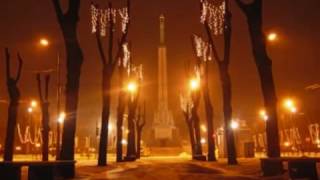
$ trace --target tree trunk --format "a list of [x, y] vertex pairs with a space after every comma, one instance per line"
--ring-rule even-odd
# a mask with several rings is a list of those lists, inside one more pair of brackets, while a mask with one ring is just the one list
[[4, 151], [4, 161], [12, 161], [13, 159], [14, 144], [15, 134], [15, 129], [17, 121], [17, 115], [19, 103], [19, 102], [18, 98], [17, 101], [10, 101], [8, 111], [8, 115], [7, 128], [5, 144]]
[[262, 0], [254, 0], [251, 4], [246, 4], [239, 0], [236, 0], [237, 4], [242, 10], [246, 16], [252, 45], [252, 49], [257, 69], [259, 74], [264, 101], [265, 107], [269, 118], [266, 124], [267, 144], [267, 153], [268, 157], [280, 157], [280, 148], [278, 127], [277, 110], [277, 98], [275, 85], [273, 76], [272, 67], [272, 62], [267, 53], [266, 46], [266, 39], [265, 35], [263, 31], [263, 4]]
[[107, 153], [108, 139], [108, 135], [109, 129], [108, 128], [110, 112], [110, 105], [111, 99], [110, 95], [111, 83], [112, 76], [111, 75], [110, 69], [107, 68], [109, 67], [107, 67], [103, 69], [103, 85], [102, 89], [103, 99], [103, 103], [102, 118], [101, 125], [100, 142], [99, 147], [98, 164], [99, 166], [103, 166], [107, 165]]
[[42, 160], [44, 161], [48, 161], [49, 145], [49, 129], [50, 131], [49, 124], [49, 107], [49, 103], [45, 103], [43, 106], [43, 115], [42, 113], [43, 118], [42, 123], [43, 133], [43, 137], [42, 154]]
[[20, 98], [20, 91], [18, 87], [17, 86], [17, 82], [18, 84], [21, 75], [22, 67], [22, 59], [18, 53], [19, 66], [17, 72], [16, 78], [12, 78], [10, 74], [10, 56], [8, 48], [5, 49], [6, 61], [6, 78], [7, 88], [9, 96], [9, 101], [10, 99], [8, 110], [8, 117], [6, 133], [5, 141], [4, 154], [4, 161], [12, 161], [13, 159], [14, 145], [15, 135], [15, 131], [17, 120], [18, 111]]
[[[79, 89], [81, 68], [83, 61], [83, 54], [78, 40], [77, 33], [77, 26], [79, 19], [80, 0], [69, 0], [69, 6], [67, 12], [63, 13], [59, 0], [52, 0], [55, 10], [60, 27], [63, 35], [66, 50], [67, 70], [67, 78], [65, 96], [66, 98], [65, 109], [67, 116], [64, 122], [62, 138], [61, 152], [59, 158], [63, 160], [74, 160], [74, 152], [75, 138], [77, 115], [78, 104], [79, 94]], [[74, 168], [73, 166], [72, 172], [68, 173], [73, 176]]]
[[46, 76], [45, 87], [45, 96], [43, 97], [41, 85], [41, 79], [40, 74], [37, 74], [37, 78], [38, 90], [41, 108], [42, 114], [42, 137], [43, 141], [42, 148], [42, 160], [44, 161], [48, 161], [49, 145], [49, 124], [50, 120], [49, 111], [49, 105], [48, 96], [49, 86], [50, 76]]
[[214, 135], [213, 118], [213, 107], [211, 103], [209, 94], [209, 90], [207, 87], [207, 85], [205, 85], [204, 90], [204, 98], [206, 114], [207, 122], [207, 132], [208, 150], [208, 161], [216, 161], [215, 150], [215, 142]]
[[140, 159], [141, 155], [141, 140], [142, 136], [141, 138], [142, 134], [142, 128], [137, 128], [137, 157], [136, 155], [137, 159]]
[[[117, 143], [116, 141], [117, 147], [117, 153], [116, 151], [117, 159], [116, 157], [117, 162], [119, 162], [123, 161], [123, 156], [122, 158], [123, 151], [122, 147], [123, 131], [123, 122], [125, 110], [125, 94], [123, 90], [120, 90], [118, 100], [117, 117]], [[123, 85], [124, 68], [122, 66], [120, 67], [119, 68], [119, 81], [120, 89], [122, 89]]]
[[194, 157], [195, 153], [195, 143], [194, 130], [193, 126], [192, 119], [190, 119], [188, 113], [184, 113], [185, 117], [185, 120], [188, 127], [190, 142], [192, 157]]
[[195, 139], [195, 155], [198, 156], [202, 156], [202, 147], [201, 143], [200, 126], [200, 119], [198, 115], [197, 111], [199, 104], [199, 95], [197, 91], [194, 95], [193, 93], [193, 106], [191, 112], [192, 120], [194, 129]]
[[136, 138], [135, 125], [134, 121], [136, 109], [136, 100], [128, 100], [130, 101], [129, 104], [128, 121], [128, 131], [129, 129], [128, 137], [127, 154], [126, 159], [132, 161], [130, 160], [135, 160], [136, 158]]
[[219, 67], [220, 78], [222, 86], [223, 97], [223, 101], [224, 121], [226, 142], [227, 146], [228, 160], [228, 164], [237, 164], [235, 142], [234, 137], [234, 133], [230, 126], [231, 121], [232, 117], [232, 106], [231, 104], [232, 100], [231, 83], [231, 79], [226, 65], [221, 64]]

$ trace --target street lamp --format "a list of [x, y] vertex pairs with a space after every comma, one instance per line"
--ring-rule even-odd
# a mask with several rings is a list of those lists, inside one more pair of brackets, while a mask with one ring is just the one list
[[193, 91], [197, 91], [200, 87], [200, 80], [196, 78], [194, 78], [189, 81], [189, 86], [192, 92]]
[[231, 129], [235, 130], [239, 128], [239, 124], [238, 121], [232, 120], [230, 124]]
[[67, 115], [63, 112], [61, 112], [58, 118], [58, 122], [59, 124], [63, 124], [66, 116]]
[[278, 38], [278, 34], [274, 32], [272, 32], [268, 34], [267, 37], [267, 38], [269, 42], [273, 42], [277, 40]]
[[[58, 117], [56, 126], [57, 128], [57, 147], [56, 151], [57, 157], [58, 158], [59, 151], [60, 151], [59, 147], [60, 143], [60, 127], [63, 122], [65, 118], [61, 118], [60, 110], [61, 109], [60, 106], [61, 105], [60, 101], [62, 92], [61, 83], [61, 70], [60, 55], [58, 46], [56, 46], [57, 54], [56, 66], [57, 82], [56, 81], [57, 87], [57, 119]], [[50, 45], [50, 41], [49, 40], [45, 38], [41, 38], [39, 41], [40, 46], [44, 47], [48, 47]]]
[[263, 109], [259, 111], [259, 114], [262, 120], [267, 121], [269, 118], [265, 110]]
[[136, 82], [132, 81], [128, 83], [127, 87], [127, 91], [131, 93], [132, 94], [136, 93], [138, 88], [138, 86]]
[[44, 47], [45, 47], [49, 46], [49, 42], [48, 39], [44, 38], [42, 38], [39, 40], [39, 44]]
[[27, 110], [30, 115], [33, 111], [33, 108], [31, 107], [30, 106]]
[[30, 102], [30, 106], [33, 108], [34, 108], [38, 105], [37, 101], [33, 100]]

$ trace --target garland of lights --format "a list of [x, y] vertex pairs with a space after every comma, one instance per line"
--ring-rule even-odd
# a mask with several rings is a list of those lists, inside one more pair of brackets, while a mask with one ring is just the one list
[[121, 19], [121, 28], [123, 33], [125, 33], [128, 25], [129, 23], [129, 19], [128, 8], [123, 8], [118, 10], [114, 8], [110, 8], [104, 9], [98, 8], [98, 6], [94, 4], [91, 4], [91, 19], [92, 33], [97, 33], [98, 30], [101, 36], [105, 36], [107, 31], [107, 26], [108, 28], [110, 24], [115, 24], [117, 19], [117, 10], [119, 13], [119, 15]]
[[200, 36], [194, 35], [194, 40], [196, 51], [197, 57], [202, 59], [204, 62], [209, 61], [213, 60], [212, 59], [212, 49], [208, 42], [204, 41]]
[[34, 139], [32, 139], [30, 129], [29, 125], [28, 127], [27, 125], [24, 135], [22, 135], [21, 131], [20, 124], [18, 124], [17, 127], [18, 134], [21, 145], [22, 144], [30, 143], [30, 144], [34, 145], [39, 143], [42, 144], [42, 135], [41, 130], [40, 128], [36, 130], [35, 131]]
[[319, 128], [319, 124], [311, 124], [311, 126], [310, 124], [308, 128], [309, 130], [310, 136], [313, 144], [318, 145], [320, 145], [320, 137]]
[[220, 3], [216, 2], [214, 3], [210, 3], [206, 0], [200, 0], [200, 1], [202, 4], [202, 11], [200, 19], [200, 22], [204, 24], [207, 22], [211, 30], [213, 30], [214, 35], [218, 36], [223, 34], [224, 25], [225, 19], [226, 5], [225, 1], [224, 1]]

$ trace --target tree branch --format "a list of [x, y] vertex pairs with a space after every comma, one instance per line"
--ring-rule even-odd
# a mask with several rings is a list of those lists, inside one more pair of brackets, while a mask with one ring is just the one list
[[52, 0], [52, 4], [53, 3], [56, 14], [59, 21], [61, 22], [64, 17], [64, 15], [60, 4], [60, 0]]
[[18, 60], [18, 64], [19, 62], [17, 74], [15, 81], [18, 82], [20, 79], [22, 71], [23, 62], [22, 58], [19, 53], [17, 54]]
[[10, 58], [9, 49], [7, 48], [5, 48], [5, 52], [6, 62], [6, 79], [8, 80], [10, 77]]
[[49, 91], [50, 76], [51, 75], [46, 75], [46, 79], [45, 90], [45, 100], [48, 101]]
[[232, 33], [232, 26], [231, 21], [232, 15], [230, 11], [229, 2], [230, 1], [226, 0], [226, 5], [224, 21], [224, 60], [223, 60], [226, 65], [229, 65], [230, 61], [231, 41]]
[[123, 44], [127, 41], [128, 32], [131, 19], [130, 13], [131, 11], [130, 12], [131, 5], [130, 0], [127, 0], [127, 4], [128, 14], [129, 20], [127, 24], [126, 23], [126, 28], [124, 32], [122, 32], [122, 35], [118, 45], [118, 51], [116, 55], [116, 57], [113, 61], [112, 64], [113, 68], [117, 63], [118, 59], [121, 58], [121, 53]]
[[106, 63], [106, 59], [102, 44], [100, 34], [99, 32], [96, 32], [96, 38], [98, 47], [98, 51], [99, 51], [101, 61], [104, 66]]
[[36, 77], [37, 81], [38, 88], [39, 98], [42, 106], [43, 102], [43, 97], [42, 93], [41, 80], [40, 73], [37, 73]]
[[78, 16], [80, 8], [80, 0], [69, 0], [69, 7], [67, 13], [71, 18], [78, 20], [79, 18]]

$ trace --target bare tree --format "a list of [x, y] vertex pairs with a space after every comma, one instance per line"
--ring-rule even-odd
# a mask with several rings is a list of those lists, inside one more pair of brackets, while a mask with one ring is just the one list
[[118, 98], [117, 117], [117, 128], [116, 151], [116, 158], [117, 162], [121, 162], [123, 159], [122, 155], [123, 153], [122, 143], [123, 135], [123, 124], [125, 109], [126, 102], [125, 101], [126, 94], [122, 88], [124, 85], [125, 68], [123, 66], [119, 66], [118, 71], [119, 69], [119, 81], [120, 89]]
[[6, 65], [6, 80], [9, 97], [8, 117], [6, 133], [4, 152], [4, 161], [12, 161], [13, 159], [14, 141], [15, 129], [16, 127], [18, 110], [20, 97], [20, 91], [17, 85], [20, 79], [22, 70], [23, 61], [20, 55], [19, 54], [17, 55], [19, 64], [18, 69], [16, 76], [17, 77], [11, 77], [10, 62], [10, 56], [8, 48], [5, 49]]
[[141, 108], [141, 104], [139, 107], [136, 124], [137, 138], [137, 158], [139, 159], [141, 156], [141, 148], [142, 132], [144, 127], [146, 123], [146, 103], [144, 102], [143, 110], [143, 114], [142, 115]]
[[186, 104], [186, 107], [184, 111], [183, 109], [183, 114], [188, 128], [190, 141], [191, 151], [192, 156], [194, 159], [195, 151], [195, 142], [194, 131], [192, 119], [190, 116], [190, 104]]
[[195, 35], [194, 34], [192, 43], [197, 59], [197, 68], [202, 70], [201, 71], [201, 80], [203, 96], [206, 114], [207, 124], [207, 131], [208, 153], [208, 161], [216, 161], [215, 152], [215, 147], [214, 130], [213, 123], [214, 115], [214, 111], [213, 106], [211, 102], [209, 90], [209, 59], [210, 55], [208, 50], [209, 48], [208, 43], [204, 42], [201, 38]]
[[[218, 67], [222, 88], [223, 98], [223, 103], [225, 134], [227, 146], [228, 160], [228, 164], [237, 164], [236, 153], [235, 142], [234, 137], [234, 133], [230, 127], [230, 123], [232, 118], [232, 104], [231, 79], [229, 71], [230, 57], [231, 42], [232, 30], [232, 26], [231, 21], [232, 15], [229, 8], [229, 0], [225, 0], [225, 8], [223, 28], [224, 40], [224, 55], [221, 59], [216, 48], [212, 34], [213, 34], [207, 19], [204, 21], [204, 25], [209, 41], [213, 55]], [[204, 11], [203, 6], [205, 2], [202, 0], [200, 2], [201, 7], [201, 11]]]
[[[66, 99], [65, 107], [66, 115], [66, 119], [63, 128], [62, 143], [60, 156], [59, 158], [63, 160], [74, 160], [74, 152], [75, 136], [77, 116], [78, 103], [79, 95], [79, 89], [81, 69], [83, 62], [83, 55], [82, 50], [79, 43], [77, 34], [77, 30], [79, 18], [80, 0], [69, 0], [69, 5], [67, 11], [64, 13], [59, 0], [51, 0], [54, 6], [55, 11], [63, 36], [66, 49], [67, 71], [67, 78], [65, 95]], [[70, 175], [74, 177], [74, 167], [71, 168]]]
[[135, 122], [136, 114], [139, 98], [139, 94], [140, 94], [139, 90], [137, 90], [136, 94], [132, 94], [128, 101], [128, 131], [127, 140], [128, 138], [127, 153], [125, 159], [127, 161], [132, 161], [136, 160], [137, 156], [136, 158], [136, 133]]
[[198, 110], [200, 102], [200, 93], [199, 91], [195, 91], [191, 93], [191, 96], [193, 105], [191, 109], [191, 117], [193, 125], [194, 131], [195, 142], [194, 153], [194, 158], [199, 160], [203, 160], [203, 154], [201, 141], [200, 124], [200, 119], [198, 114]]
[[[128, 20], [125, 24], [118, 44], [118, 48], [115, 58], [113, 54], [114, 44], [114, 33], [115, 23], [113, 18], [109, 18], [108, 27], [108, 56], [106, 56], [104, 52], [101, 38], [100, 33], [96, 33], [96, 38], [101, 61], [103, 66], [102, 81], [102, 94], [103, 102], [102, 115], [101, 128], [99, 148], [98, 165], [101, 166], [105, 166], [107, 163], [107, 156], [108, 134], [108, 128], [110, 112], [111, 94], [110, 95], [112, 77], [114, 73], [115, 68], [121, 57], [122, 53], [122, 49], [123, 45], [127, 42], [130, 14], [130, 0], [127, 0], [127, 8]], [[113, 4], [109, 3], [109, 12], [113, 11], [112, 10], [112, 5]]]
[[49, 102], [48, 98], [49, 92], [49, 87], [50, 77], [48, 74], [45, 78], [45, 92], [44, 96], [43, 96], [41, 84], [41, 78], [40, 74], [37, 74], [38, 93], [39, 93], [40, 104], [42, 113], [42, 136], [43, 140], [42, 149], [42, 160], [44, 161], [48, 161], [49, 143], [49, 132], [50, 128], [49, 125], [50, 121], [49, 108]]
[[257, 69], [259, 74], [264, 101], [265, 108], [269, 118], [266, 124], [267, 142], [267, 153], [269, 157], [280, 157], [280, 149], [278, 129], [277, 108], [277, 98], [275, 84], [272, 71], [272, 61], [268, 55], [266, 48], [266, 37], [263, 31], [263, 0], [254, 0], [250, 3], [245, 3], [240, 0], [236, 0], [237, 4], [245, 15], [247, 19], [248, 26], [252, 45], [252, 49]]

